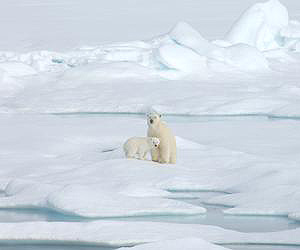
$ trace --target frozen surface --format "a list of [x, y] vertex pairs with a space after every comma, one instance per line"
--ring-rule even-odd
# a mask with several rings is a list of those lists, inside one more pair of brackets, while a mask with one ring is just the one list
[[50, 245], [52, 244], [32, 244], [34, 245], [28, 244], [13, 244], [7, 243], [9, 244], [0, 244], [1, 250], [112, 250], [115, 248], [107, 247], [92, 246], [84, 245], [83, 246], [77, 245], [71, 245], [61, 244], [63, 245], [56, 244]]
[[[219, 246], [211, 244], [203, 240], [195, 238], [186, 238], [188, 239], [171, 240], [167, 241], [163, 241], [156, 243], [144, 244], [131, 248], [134, 250], [159, 250], [168, 249], [179, 250], [183, 249], [190, 250], [197, 250], [201, 249], [212, 250], [225, 250], [226, 248]], [[125, 250], [127, 248], [121, 248], [121, 250]]]
[[[65, 124], [67, 130], [61, 130], [60, 135], [56, 134], [57, 129], [53, 130], [54, 134], [44, 134], [44, 128], [37, 124], [41, 121], [48, 129], [52, 119], [64, 123], [64, 118], [50, 117], [38, 121], [36, 115], [19, 123], [22, 128], [28, 128], [26, 135], [32, 138], [29, 148], [28, 142], [23, 131], [9, 132], [9, 136], [5, 140], [3, 135], [3, 144], [1, 148], [1, 163], [7, 167], [1, 169], [1, 183], [5, 196], [1, 197], [0, 208], [47, 208], [68, 214], [86, 217], [109, 217], [132, 216], [161, 215], [188, 215], [204, 213], [206, 209], [182, 202], [166, 199], [170, 193], [163, 186], [165, 181], [176, 178], [176, 172], [183, 172], [180, 168], [171, 166], [164, 169], [159, 168], [159, 164], [154, 164], [149, 161], [126, 160], [121, 148], [126, 136], [105, 136], [101, 131], [98, 138], [91, 132], [89, 137], [77, 135], [77, 126], [75, 134], [65, 134], [70, 127]], [[179, 138], [178, 143], [180, 148], [196, 150], [202, 146]], [[9, 130], [10, 117], [6, 116], [2, 121], [3, 128], [7, 125]], [[40, 133], [35, 134], [31, 124], [35, 124]], [[109, 119], [103, 122], [109, 127]], [[23, 140], [18, 136], [22, 134]], [[174, 173], [170, 175], [172, 168]], [[93, 126], [93, 130], [98, 128]], [[58, 125], [55, 121], [54, 126]]]
[[271, 245], [273, 244], [267, 245], [254, 245], [256, 244], [250, 245], [252, 244], [248, 245], [241, 245], [237, 244], [239, 245], [226, 245], [227, 248], [234, 250], [241, 250], [239, 249], [246, 250], [298, 250], [299, 248], [299, 246], [287, 245]]
[[299, 230], [295, 230], [267, 233], [242, 233], [234, 231], [225, 230], [221, 228], [217, 227], [198, 225], [174, 224], [150, 222], [125, 222], [103, 221], [80, 223], [76, 222], [71, 223], [61, 222], [42, 222], [10, 223], [2, 223], [0, 230], [0, 239], [4, 241], [15, 241], [31, 243], [46, 243], [50, 241], [58, 243], [64, 242], [70, 244], [90, 244], [102, 246], [120, 247], [121, 246], [133, 246], [138, 244], [154, 242], [166, 240], [174, 240], [180, 238], [200, 238], [212, 243], [223, 244], [290, 244], [299, 245]]
[[[129, 160], [125, 159], [120, 145], [129, 137], [135, 135], [144, 135], [146, 131], [145, 117], [83, 115], [7, 115], [1, 114], [2, 128], [0, 154], [2, 166], [0, 187], [4, 194], [0, 199], [0, 207], [5, 208], [45, 208], [61, 213], [87, 218], [124, 217], [166, 215], [164, 216], [201, 214], [206, 211], [194, 202], [186, 203], [186, 198], [197, 198], [197, 193], [186, 194], [172, 191], [198, 191], [202, 190], [213, 191], [219, 190], [227, 193], [219, 193], [214, 198], [202, 197], [204, 202], [231, 206], [235, 208], [224, 208], [226, 214], [290, 215], [291, 219], [298, 212], [297, 193], [299, 189], [298, 178], [299, 178], [297, 150], [299, 146], [298, 134], [291, 131], [297, 131], [299, 122], [292, 120], [268, 120], [260, 118], [239, 119], [217, 118], [213, 120], [202, 119], [193, 121], [188, 118], [167, 118], [177, 136], [179, 159], [176, 165], [163, 166], [149, 161]], [[241, 128], [247, 129], [252, 136], [247, 137]], [[181, 201], [170, 200], [166, 198], [185, 198]], [[253, 147], [253, 142], [258, 143], [258, 147]], [[172, 224], [176, 225], [176, 221], [169, 220]], [[287, 130], [292, 134], [282, 133]], [[264, 140], [264, 144], [260, 144], [260, 140]], [[192, 137], [194, 141], [187, 140]], [[129, 122], [132, 126], [128, 127]]]
[[260, 50], [266, 50], [275, 49], [282, 46], [280, 39], [280, 31], [288, 25], [289, 18], [288, 14], [288, 10], [277, 0], [270, 0], [264, 3], [258, 3], [254, 5], [245, 12], [233, 26], [227, 35], [226, 39], [233, 44], [242, 43], [250, 45], [256, 47]]
[[[299, 229], [265, 233], [243, 233], [210, 226], [178, 223], [144, 222], [130, 222], [125, 220], [149, 217], [204, 216], [206, 210], [200, 205], [183, 199], [193, 198], [193, 193], [185, 194], [176, 191], [220, 191], [217, 196], [204, 198], [205, 204], [221, 204], [226, 216], [249, 215], [284, 216], [296, 221], [300, 219], [299, 120], [276, 121], [238, 120], [227, 122], [225, 116], [258, 115], [262, 117], [298, 118], [300, 101], [300, 47], [299, 2], [292, 0], [271, 0], [261, 3], [253, 0], [237, 1], [165, 1], [125, 0], [120, 3], [114, 0], [104, 3], [94, 0], [72, 2], [68, 0], [52, 1], [24, 0], [20, 1], [12, 0], [1, 4], [0, 79], [0, 192], [0, 208], [24, 211], [46, 211], [84, 220], [103, 219], [92, 222], [43, 222], [1, 223], [0, 240], [34, 243], [89, 243], [108, 246], [131, 246], [141, 243], [152, 243], [136, 247], [143, 249], [180, 247], [190, 240], [189, 248], [201, 244], [212, 249], [223, 249], [210, 243], [231, 244], [300, 244]], [[162, 113], [213, 116], [219, 121], [169, 122], [178, 138], [178, 164], [164, 166], [148, 161], [126, 160], [120, 147], [129, 136], [145, 136], [146, 127], [144, 119], [126, 116], [110, 117], [85, 117], [86, 112], [146, 113], [151, 107]], [[82, 112], [82, 116], [52, 116], [45, 113], [71, 113]]]
[[[36, 44], [35, 49], [17, 50], [3, 48], [0, 53], [0, 113], [29, 112], [50, 113], [71, 112], [145, 112], [152, 107], [163, 113], [188, 114], [260, 114], [299, 117], [299, 66], [300, 62], [299, 49], [299, 21], [297, 17], [298, 9], [294, 2], [289, 1], [281, 3], [277, 0], [273, 0], [248, 6], [252, 1], [242, 1], [248, 9], [236, 22], [225, 38], [220, 34], [214, 42], [200, 29], [195, 28], [190, 19], [184, 20], [184, 10], [182, 14], [183, 21], [176, 20], [163, 31], [147, 36], [147, 40], [141, 36], [129, 41], [125, 39], [112, 43], [84, 44], [61, 50], [51, 50], [51, 46], [41, 49]], [[70, 7], [70, 2], [46, 2], [42, 5], [24, 0], [23, 8], [42, 10], [46, 8], [58, 8], [57, 15], [61, 15], [61, 10]], [[17, 2], [4, 3], [4, 8], [20, 7]], [[218, 2], [214, 15], [218, 15], [218, 11], [224, 7], [222, 3]], [[190, 9], [198, 3], [192, 1]], [[74, 10], [78, 11], [79, 6], [73, 5]], [[153, 6], [160, 5], [153, 2]], [[124, 8], [123, 4], [117, 7]], [[91, 0], [91, 4], [97, 4]], [[217, 4], [213, 3], [209, 8]]]

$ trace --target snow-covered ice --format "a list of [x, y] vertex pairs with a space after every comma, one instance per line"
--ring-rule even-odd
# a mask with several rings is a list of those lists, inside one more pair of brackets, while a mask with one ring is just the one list
[[[282, 216], [296, 223], [300, 219], [299, 150], [300, 84], [300, 39], [299, 2], [291, 0], [270, 0], [259, 3], [253, 0], [237, 1], [162, 1], [109, 1], [100, 5], [96, 0], [75, 3], [65, 0], [57, 1], [13, 0], [2, 3], [0, 28], [3, 38], [0, 43], [0, 209], [10, 209], [51, 211], [90, 222], [43, 222], [1, 223], [0, 241], [41, 242], [62, 242], [120, 247], [129, 246], [140, 249], [224, 249], [214, 244], [300, 244], [300, 229], [262, 233], [244, 233], [211, 226], [174, 223], [125, 221], [124, 217], [179, 216], [206, 214], [205, 204], [223, 205], [225, 216], [256, 215]], [[162, 165], [150, 161], [128, 160], [123, 156], [122, 145], [130, 136], [146, 136], [146, 121], [140, 116], [130, 116], [131, 113], [143, 114], [150, 109], [175, 116], [168, 122], [177, 135], [178, 161], [176, 165]], [[186, 202], [180, 198], [193, 198], [193, 193], [181, 193], [190, 191], [207, 191], [216, 193], [215, 197], [206, 197], [200, 205]], [[293, 118], [290, 120], [271, 120], [267, 118]]]
[[[149, 250], [153, 249], [157, 250], [170, 249], [177, 250], [175, 249], [182, 250], [180, 249], [193, 250], [197, 250], [200, 248], [208, 250], [223, 250], [227, 248], [211, 244], [205, 241], [198, 238], [186, 238], [184, 239], [171, 240], [165, 241], [161, 241], [157, 243], [142, 244], [132, 248], [134, 250]], [[125, 249], [124, 247], [123, 250]]]
[[[62, 116], [26, 115], [2, 115], [1, 119], [2, 129], [1, 133], [2, 143], [0, 154], [2, 164], [0, 185], [6, 196], [0, 199], [0, 208], [45, 208], [68, 214], [86, 217], [108, 217], [158, 215], [178, 215], [201, 214], [205, 209], [182, 202], [166, 199], [176, 197], [176, 194], [168, 191], [221, 191], [232, 194], [221, 194], [215, 198], [207, 199], [207, 203], [221, 204], [236, 207], [225, 210], [225, 213], [238, 214], [287, 215], [298, 212], [299, 173], [298, 166], [299, 159], [288, 150], [289, 154], [279, 149], [271, 152], [282, 151], [283, 156], [275, 158], [269, 153], [258, 155], [248, 146], [249, 153], [238, 152], [219, 147], [205, 146], [177, 136], [179, 155], [178, 164], [162, 167], [158, 164], [147, 161], [131, 160], [125, 159], [121, 147], [125, 139], [137, 133], [144, 136], [146, 129], [145, 120], [138, 118], [104, 118]], [[174, 123], [174, 129], [185, 136], [193, 138], [193, 133], [186, 132], [184, 123]], [[297, 126], [297, 122], [290, 121], [291, 127]], [[196, 131], [197, 123], [188, 130]], [[206, 136], [199, 136], [200, 140], [205, 140]], [[128, 122], [133, 125], [128, 129]], [[222, 146], [231, 147], [227, 143]], [[295, 161], [290, 160], [291, 155]], [[269, 135], [274, 135], [275, 130]]]
[[148, 39], [97, 45], [83, 46], [63, 51], [40, 50], [26, 51], [1, 51], [0, 56], [1, 81], [0, 92], [4, 93], [0, 98], [0, 112], [34, 112], [45, 113], [68, 112], [144, 112], [151, 106], [164, 113], [197, 114], [261, 114], [281, 116], [299, 116], [298, 108], [299, 98], [299, 66], [300, 62], [299, 49], [299, 23], [284, 5], [277, 0], [270, 0], [263, 3], [257, 3], [251, 7], [239, 18], [225, 37], [220, 37], [215, 41], [207, 39], [203, 34], [184, 21], [179, 22], [166, 33]]
[[225, 39], [234, 44], [241, 43], [247, 44], [256, 47], [260, 50], [266, 50], [275, 49], [282, 46], [281, 42], [280, 31], [288, 25], [289, 18], [288, 11], [285, 6], [281, 4], [279, 0], [270, 0], [264, 3], [258, 3], [254, 5], [245, 12], [233, 26], [227, 35]]
[[[252, 244], [299, 245], [299, 229], [278, 232], [260, 233], [244, 233], [222, 229], [218, 227], [210, 226], [183, 224], [174, 224], [150, 222], [131, 222], [109, 221], [97, 221], [95, 222], [74, 222], [70, 223], [62, 222], [35, 222], [13, 223], [1, 223], [0, 234], [0, 240], [11, 240], [29, 243], [49, 243], [50, 241], [58, 243], [64, 242], [70, 244], [92, 244], [101, 246], [122, 247], [134, 246], [140, 244], [156, 242], [160, 242], [168, 240], [172, 240], [188, 238], [199, 238], [212, 243], [223, 244]], [[213, 247], [209, 243], [201, 243]], [[223, 248], [214, 247], [218, 250]]]

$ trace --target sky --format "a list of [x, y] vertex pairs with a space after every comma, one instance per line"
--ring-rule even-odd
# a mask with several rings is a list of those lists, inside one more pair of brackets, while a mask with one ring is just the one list
[[[208, 39], [222, 38], [224, 34], [228, 31], [233, 23], [241, 14], [245, 10], [257, 0], [151, 0], [111, 0], [107, 1], [89, 0], [80, 1], [64, 0], [10, 0], [1, 2], [0, 15], [0, 27], [1, 35], [0, 46], [1, 50], [27, 51], [44, 49], [61, 51], [83, 46], [146, 39], [168, 32], [178, 21], [184, 21], [190, 24]], [[300, 0], [283, 0], [281, 1], [288, 9], [292, 18], [300, 18]]]

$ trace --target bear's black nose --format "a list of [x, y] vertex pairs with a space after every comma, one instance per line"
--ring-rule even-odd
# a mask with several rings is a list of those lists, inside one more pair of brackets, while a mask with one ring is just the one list
[[157, 147], [157, 145], [154, 146]]
[[150, 123], [152, 124], [153, 123], [153, 119], [150, 119]]

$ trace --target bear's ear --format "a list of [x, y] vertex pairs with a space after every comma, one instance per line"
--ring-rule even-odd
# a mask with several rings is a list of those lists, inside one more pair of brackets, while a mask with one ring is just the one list
[[159, 114], [159, 118], [161, 118], [161, 116], [163, 115]]

